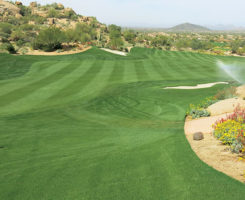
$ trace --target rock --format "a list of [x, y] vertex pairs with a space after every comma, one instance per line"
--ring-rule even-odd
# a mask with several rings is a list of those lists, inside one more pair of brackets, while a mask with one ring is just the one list
[[204, 136], [202, 132], [197, 132], [193, 134], [193, 140], [203, 140], [204, 138]]
[[28, 21], [28, 24], [31, 25], [35, 25], [35, 21]]
[[21, 3], [23, 2], [17, 1], [14, 3], [18, 6], [21, 6], [23, 4]]
[[55, 23], [55, 22], [54, 18], [48, 18], [48, 24], [50, 25], [54, 25]]
[[22, 15], [18, 13], [14, 16], [18, 19], [19, 19], [23, 16]]
[[37, 2], [31, 2], [30, 5], [30, 7], [35, 8], [33, 7], [37, 7]]
[[57, 4], [57, 5], [59, 9], [64, 9], [64, 5], [60, 3]]

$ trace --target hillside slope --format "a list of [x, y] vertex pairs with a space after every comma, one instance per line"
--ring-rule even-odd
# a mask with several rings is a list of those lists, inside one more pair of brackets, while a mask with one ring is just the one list
[[209, 31], [211, 30], [207, 28], [202, 26], [189, 23], [184, 23], [173, 27], [169, 29], [168, 30], [168, 31], [175, 32], [204, 32]]

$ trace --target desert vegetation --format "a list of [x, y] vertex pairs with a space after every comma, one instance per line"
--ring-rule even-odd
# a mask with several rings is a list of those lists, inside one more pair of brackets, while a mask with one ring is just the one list
[[213, 131], [214, 136], [220, 140], [224, 145], [228, 145], [231, 147], [231, 151], [237, 153], [239, 153], [244, 154], [240, 157], [245, 159], [244, 155], [245, 151], [245, 135], [244, 130], [245, 126], [245, 110], [240, 108], [241, 107], [237, 107], [234, 111], [235, 112], [231, 114], [224, 118], [222, 118], [216, 122], [213, 126], [214, 126], [214, 133]]
[[[218, 55], [245, 55], [245, 39], [243, 33], [213, 32], [199, 26], [190, 24], [184, 24], [168, 30], [164, 31], [129, 29], [122, 28], [113, 24], [107, 26], [97, 21], [96, 17], [88, 17], [77, 14], [70, 8], [66, 8], [61, 4], [56, 3], [45, 5], [41, 5], [34, 2], [28, 6], [12, 3], [15, 8], [4, 10], [0, 13], [0, 51], [4, 52], [24, 54], [29, 51], [38, 49], [44, 51], [66, 51], [66, 49], [77, 49], [80, 45], [87, 46], [88, 45], [126, 51], [133, 47], [138, 47], [155, 48], [163, 50], [180, 51], [190, 51]], [[45, 36], [49, 43], [51, 38], [44, 32], [53, 29], [60, 29], [58, 35], [60, 45], [54, 45], [51, 48], [43, 47], [47, 45], [38, 45], [39, 41], [43, 40]], [[199, 31], [196, 32], [187, 32], [192, 29]], [[52, 43], [57, 43], [56, 38], [53, 39]], [[6, 15], [11, 12], [15, 13], [15, 15]], [[39, 36], [40, 32], [42, 36]]]
[[208, 97], [196, 104], [190, 104], [187, 113], [186, 111], [186, 115], [192, 117], [190, 118], [194, 119], [202, 117], [209, 117], [211, 113], [207, 110], [208, 107], [213, 104], [219, 101], [230, 98], [236, 97], [236, 87], [234, 86], [230, 86], [228, 87], [218, 91], [214, 96]]

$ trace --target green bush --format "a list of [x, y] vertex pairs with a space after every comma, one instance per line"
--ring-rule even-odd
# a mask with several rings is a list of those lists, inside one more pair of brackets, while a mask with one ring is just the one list
[[50, 8], [48, 12], [48, 17], [53, 18], [58, 18], [59, 17], [59, 13], [56, 9], [52, 8]]
[[112, 49], [118, 49], [123, 45], [123, 41], [121, 37], [121, 27], [117, 26], [112, 24], [113, 25], [111, 25], [108, 27], [109, 31], [110, 42], [109, 44]]
[[77, 17], [76, 13], [72, 10], [69, 10], [65, 11], [63, 16], [62, 17], [74, 20], [78, 19], [77, 18]]
[[200, 108], [192, 108], [189, 113], [189, 114], [192, 118], [193, 119], [199, 118], [202, 117], [209, 117], [210, 115], [210, 111], [209, 113], [206, 109]]
[[223, 100], [229, 98], [235, 97], [237, 95], [236, 92], [236, 87], [233, 86], [222, 90], [219, 90], [215, 96], [215, 98], [219, 100]]
[[67, 43], [68, 42], [83, 42], [81, 43], [91, 42], [91, 41], [96, 39], [96, 33], [95, 29], [88, 25], [84, 23], [79, 23], [79, 25], [78, 23], [74, 29], [70, 29], [66, 30], [65, 34]]
[[132, 44], [135, 44], [136, 33], [135, 35], [134, 31], [130, 30], [126, 30], [123, 34], [126, 41], [127, 41]]
[[21, 8], [20, 9], [20, 13], [22, 16], [26, 16], [31, 15], [31, 8], [26, 6], [21, 5], [17, 7]]
[[12, 30], [12, 26], [13, 28], [12, 24], [3, 22], [1, 22], [0, 25], [0, 32], [2, 32], [6, 34], [11, 34]]
[[14, 47], [11, 43], [3, 43], [0, 48], [2, 50], [4, 50], [12, 54], [15, 54], [16, 52], [15, 48]]
[[13, 41], [24, 40], [25, 38], [25, 33], [20, 30], [16, 30], [12, 32], [10, 36], [11, 40]]
[[186, 114], [191, 116], [194, 119], [202, 117], [206, 117], [210, 116], [210, 112], [206, 110], [209, 106], [217, 102], [218, 100], [214, 97], [210, 97], [206, 98], [198, 104], [196, 105], [190, 104], [189, 109]]
[[51, 27], [41, 30], [39, 34], [33, 42], [32, 45], [33, 49], [41, 49], [48, 52], [63, 48], [62, 47], [62, 42], [66, 41], [65, 40], [65, 37], [63, 32], [58, 28], [54, 27]]

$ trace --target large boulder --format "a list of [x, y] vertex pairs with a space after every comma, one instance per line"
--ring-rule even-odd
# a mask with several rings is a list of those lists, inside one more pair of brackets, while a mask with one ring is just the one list
[[2, 16], [6, 14], [7, 12], [7, 15], [12, 15], [16, 16], [15, 15], [20, 13], [20, 8], [17, 6], [11, 3], [6, 1], [0, 0], [0, 13]]
[[202, 132], [197, 132], [193, 134], [193, 140], [197, 140], [197, 141], [205, 139], [204, 138], [204, 136]]
[[23, 2], [17, 1], [14, 3], [18, 6], [21, 6], [23, 4], [21, 3]]
[[60, 3], [57, 4], [57, 5], [59, 9], [64, 9], [64, 5]]
[[53, 18], [48, 18], [48, 25], [54, 25], [55, 23], [55, 19]]
[[37, 2], [31, 2], [30, 5], [30, 7], [34, 8], [37, 7]]

